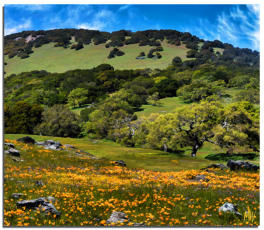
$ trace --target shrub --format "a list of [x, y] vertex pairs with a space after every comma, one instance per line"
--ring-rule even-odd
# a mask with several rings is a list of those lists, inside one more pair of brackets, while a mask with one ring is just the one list
[[78, 115], [68, 109], [66, 106], [62, 105], [54, 105], [53, 107], [49, 108], [46, 109], [42, 114], [42, 118], [43, 122], [38, 125], [37, 126], [34, 130], [35, 135], [36, 134], [40, 134], [49, 136], [70, 137], [78, 137], [81, 131], [79, 124], [80, 121]]
[[8, 133], [15, 133], [32, 134], [33, 132], [34, 127], [41, 121], [41, 114], [43, 110], [39, 105], [33, 104], [33, 105], [23, 101], [19, 101], [13, 105], [5, 105], [4, 108], [4, 118], [5, 132]]

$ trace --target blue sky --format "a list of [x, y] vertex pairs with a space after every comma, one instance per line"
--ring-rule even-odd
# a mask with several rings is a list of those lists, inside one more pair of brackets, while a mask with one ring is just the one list
[[174, 29], [183, 32], [189, 32], [197, 36], [206, 40], [213, 40], [217, 39], [234, 45], [235, 47], [248, 48], [259, 50], [259, 32], [260, 28], [259, 15], [259, 5], [16, 5], [7, 4], [4, 8], [4, 20], [5, 35], [27, 30], [45, 30], [59, 28], [75, 28], [94, 29], [109, 32], [124, 29], [133, 31], [151, 29]]

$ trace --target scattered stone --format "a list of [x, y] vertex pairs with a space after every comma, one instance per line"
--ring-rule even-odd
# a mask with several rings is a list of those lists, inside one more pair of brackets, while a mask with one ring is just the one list
[[115, 161], [114, 164], [120, 166], [125, 167], [126, 165], [126, 163], [122, 160], [117, 160], [119, 161]]
[[257, 171], [259, 168], [260, 167], [256, 165], [249, 162], [247, 162], [239, 160], [235, 161], [233, 160], [229, 160], [227, 163], [227, 167], [229, 167], [231, 171], [238, 170], [242, 170], [253, 171]]
[[231, 203], [226, 202], [224, 205], [219, 208], [219, 211], [222, 212], [230, 212], [235, 214], [241, 217], [243, 216], [238, 212], [237, 205], [235, 205]]
[[193, 177], [192, 180], [199, 181], [207, 181], [208, 183], [209, 179], [206, 178], [205, 175], [197, 175]]
[[24, 160], [16, 158], [17, 157], [12, 157], [12, 160], [15, 162], [23, 162]]
[[10, 148], [15, 148], [14, 144], [10, 143], [4, 143], [4, 145], [8, 146]]
[[13, 198], [18, 199], [24, 196], [27, 196], [25, 194], [21, 193], [14, 193], [10, 196]]
[[41, 211], [45, 213], [50, 213], [57, 216], [58, 218], [61, 214], [61, 213], [57, 211], [57, 210], [52, 203], [49, 203], [48, 199], [44, 197], [40, 198], [31, 200], [27, 200], [19, 201], [16, 203], [18, 208], [22, 208], [24, 207], [28, 209], [36, 209]]
[[202, 169], [202, 170], [214, 168], [220, 168], [222, 170], [229, 168], [223, 164], [219, 163], [216, 164], [212, 164], [208, 166], [207, 167]]
[[24, 137], [17, 139], [17, 141], [27, 144], [35, 144], [35, 140], [32, 138], [28, 136], [27, 136], [25, 137]]
[[37, 181], [34, 183], [38, 186], [44, 186], [44, 183], [40, 180], [41, 181]]
[[4, 152], [8, 154], [16, 157], [20, 157], [20, 152], [17, 150], [13, 148], [11, 148], [8, 150]]
[[109, 224], [111, 223], [115, 223], [119, 222], [122, 223], [130, 219], [127, 218], [127, 215], [125, 213], [121, 212], [114, 211], [111, 215], [109, 219], [107, 219], [107, 223]]

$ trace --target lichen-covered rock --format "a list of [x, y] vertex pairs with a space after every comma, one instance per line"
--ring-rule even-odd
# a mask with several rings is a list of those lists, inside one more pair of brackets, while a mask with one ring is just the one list
[[219, 212], [228, 212], [233, 213], [239, 216], [243, 216], [238, 212], [237, 205], [235, 205], [231, 203], [226, 202], [226, 203], [219, 208]]
[[242, 161], [240, 160], [236, 161], [232, 160], [229, 160], [227, 163], [227, 167], [229, 167], [231, 171], [238, 170], [255, 171], [257, 171], [259, 168], [260, 167], [256, 165], [249, 162]]

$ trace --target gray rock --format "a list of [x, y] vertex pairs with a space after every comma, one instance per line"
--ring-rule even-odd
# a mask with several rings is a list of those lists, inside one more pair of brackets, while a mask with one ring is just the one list
[[18, 199], [24, 196], [27, 196], [25, 194], [21, 193], [14, 193], [10, 196], [13, 198]]
[[44, 186], [44, 183], [40, 180], [41, 181], [37, 181], [34, 183], [38, 186]]
[[16, 140], [18, 141], [26, 144], [35, 144], [35, 140], [32, 138], [28, 136], [23, 137]]
[[239, 216], [243, 216], [238, 212], [237, 205], [235, 205], [231, 203], [226, 202], [226, 203], [219, 208], [219, 212], [230, 212], [235, 214]]
[[11, 148], [8, 150], [4, 152], [8, 154], [16, 157], [20, 157], [20, 152], [17, 150], [13, 148]]
[[231, 171], [238, 170], [255, 171], [257, 171], [259, 168], [260, 167], [256, 165], [249, 162], [242, 161], [240, 160], [236, 161], [232, 160], [229, 160], [227, 163], [227, 167], [229, 167]]
[[109, 224], [111, 223], [115, 223], [119, 222], [122, 223], [127, 220], [128, 220], [127, 215], [125, 213], [121, 212], [114, 211], [111, 215], [109, 219], [107, 219], [107, 223]]
[[45, 143], [43, 144], [48, 145], [52, 145], [59, 146], [59, 147], [63, 145], [59, 142], [56, 142], [52, 140], [47, 140], [43, 142]]
[[56, 150], [62, 150], [62, 144], [60, 142], [56, 142], [52, 140], [47, 140], [43, 142], [36, 142], [35, 144], [37, 145], [44, 146], [45, 149]]
[[115, 161], [115, 165], [121, 166], [125, 167], [126, 165], [126, 163], [122, 160], [117, 160], [119, 161]]
[[10, 143], [4, 143], [4, 145], [8, 146], [10, 148], [15, 148], [14, 144]]
[[40, 198], [31, 200], [27, 200], [19, 201], [16, 203], [18, 208], [22, 208], [24, 207], [27, 209], [37, 209], [45, 213], [50, 213], [57, 216], [58, 218], [61, 214], [61, 213], [57, 211], [57, 210], [53, 204], [49, 202], [48, 198], [42, 197]]

